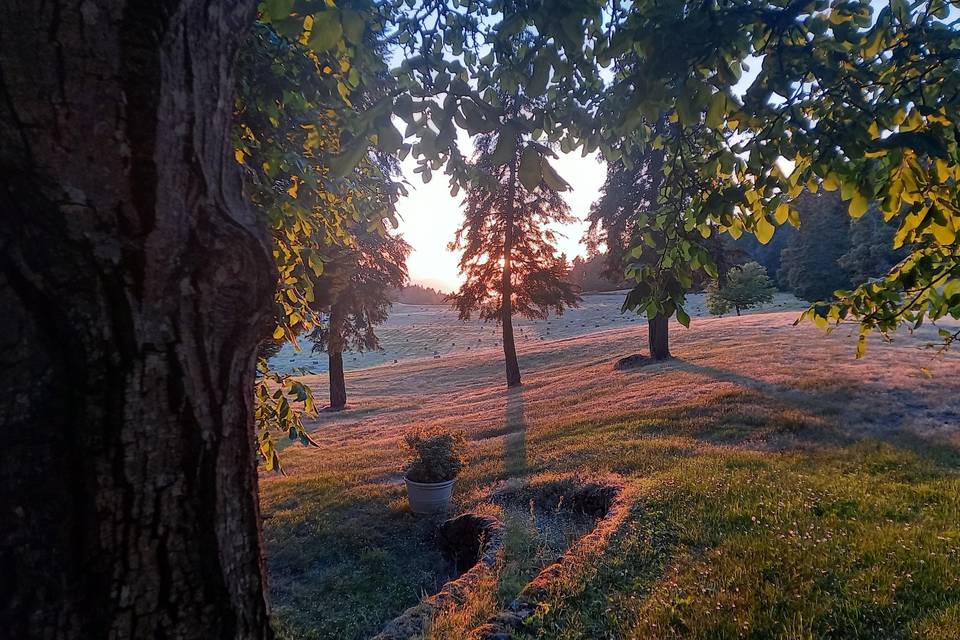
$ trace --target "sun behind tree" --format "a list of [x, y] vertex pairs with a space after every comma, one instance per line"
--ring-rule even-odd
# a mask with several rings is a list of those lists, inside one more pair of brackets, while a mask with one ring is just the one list
[[[531, 142], [524, 145], [523, 136], [507, 124], [496, 133], [478, 136], [473, 167], [480, 175], [467, 192], [464, 222], [450, 246], [451, 250], [464, 250], [459, 265], [461, 274], [466, 276], [465, 282], [451, 297], [461, 319], [466, 320], [476, 311], [483, 321], [495, 320], [502, 325], [507, 387], [519, 385], [521, 380], [515, 345], [512, 320], [514, 314], [533, 319], [544, 319], [552, 311], [559, 315], [567, 308], [577, 306], [580, 300], [577, 287], [566, 280], [569, 270], [566, 258], [556, 252], [556, 235], [551, 226], [575, 221], [559, 192], [568, 187], [541, 155], [553, 155], [551, 151]], [[510, 159], [499, 165], [505, 155]]]

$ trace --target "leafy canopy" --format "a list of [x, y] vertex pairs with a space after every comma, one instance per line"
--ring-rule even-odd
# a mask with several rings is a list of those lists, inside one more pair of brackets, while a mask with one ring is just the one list
[[[274, 0], [261, 4], [261, 17], [279, 35], [308, 49], [323, 81], [325, 114], [334, 120], [326, 155], [313, 163], [327, 179], [347, 177], [366, 156], [371, 144], [401, 157], [413, 153], [424, 181], [441, 169], [449, 175], [454, 193], [479, 180], [458, 146], [458, 130], [474, 137], [507, 127], [531, 142], [523, 175], [528, 182], [551, 175], [545, 149], [555, 143], [560, 151], [601, 152], [608, 161], [631, 157], [635, 149], [658, 149], [664, 153], [664, 180], [648, 217], [651, 233], [661, 230], [676, 259], [653, 270], [633, 271], [640, 297], [629, 305], [669, 314], [682, 307], [682, 292], [661, 296], [655, 282], [682, 269], [714, 270], [717, 266], [697, 252], [697, 236], [754, 234], [767, 243], [779, 225], [800, 223], [794, 200], [804, 191], [839, 191], [850, 216], [876, 215], [895, 228], [894, 243], [910, 253], [881, 280], [867, 283], [833, 301], [816, 304], [804, 315], [824, 327], [852, 319], [864, 332], [893, 330], [899, 323], [960, 316], [960, 261], [958, 257], [960, 155], [955, 129], [960, 117], [960, 51], [955, 2], [894, 0], [876, 5], [860, 0], [727, 0], [723, 1], [637, 0], [627, 3], [598, 0], [355, 0], [350, 2]], [[374, 35], [401, 58], [386, 92], [366, 94], [358, 88], [384, 84], [385, 59], [369, 40]], [[520, 87], [541, 104], [507, 116], [500, 95], [514, 95]], [[354, 214], [331, 207], [322, 214], [334, 237]], [[290, 306], [277, 324], [288, 339], [305, 317]], [[295, 103], [294, 98], [264, 106], [265, 112]], [[665, 130], [655, 125], [666, 119], [672, 126]], [[679, 222], [686, 233], [669, 233]], [[644, 244], [642, 235], [633, 242], [631, 250]], [[286, 282], [305, 295], [310, 289]]]

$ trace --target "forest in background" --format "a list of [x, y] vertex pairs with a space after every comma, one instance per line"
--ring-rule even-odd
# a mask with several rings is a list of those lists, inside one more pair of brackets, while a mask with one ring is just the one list
[[[779, 289], [811, 302], [830, 298], [836, 290], [850, 289], [884, 275], [908, 253], [903, 249], [893, 250], [894, 227], [883, 224], [876, 215], [853, 219], [848, 215], [846, 206], [837, 193], [812, 194], [808, 192], [798, 197], [797, 208], [802, 223], [799, 229], [786, 225], [780, 228], [767, 244], [761, 244], [754, 235], [744, 235], [737, 239], [724, 238], [722, 249], [729, 265], [740, 265], [752, 261], [761, 264]], [[610, 291], [630, 288], [631, 284], [626, 278], [614, 279], [605, 271], [605, 254], [596, 253], [585, 258], [573, 258], [569, 279], [584, 291]]]

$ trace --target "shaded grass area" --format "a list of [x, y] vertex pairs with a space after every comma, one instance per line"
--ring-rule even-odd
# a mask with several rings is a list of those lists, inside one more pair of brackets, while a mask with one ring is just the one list
[[263, 491], [262, 502], [268, 518], [265, 523], [265, 540], [268, 550], [268, 570], [276, 624], [280, 638], [299, 638], [313, 640], [369, 637], [378, 631], [382, 623], [426, 594], [433, 593], [455, 573], [455, 567], [439, 551], [433, 542], [435, 520], [414, 517], [395, 500], [401, 495], [396, 487], [369, 485], [348, 489], [333, 479], [320, 477], [302, 478], [290, 477], [269, 483]]
[[[808, 384], [782, 388], [751, 388], [717, 394], [705, 402], [654, 409], [636, 415], [566, 422], [520, 430], [472, 442], [472, 463], [458, 483], [458, 511], [487, 503], [486, 488], [497, 482], [542, 474], [567, 475], [615, 473], [644, 488], [624, 525], [580, 574], [559, 585], [531, 622], [530, 636], [545, 638], [960, 638], [960, 455], [954, 448], [917, 440], [853, 437], [838, 424], [851, 390], [833, 385]], [[449, 572], [429, 540], [432, 524], [407, 514], [402, 486], [352, 479], [350, 487], [322, 474], [305, 474], [266, 483], [263, 493], [272, 592], [279, 624], [289, 638], [361, 638], [375, 633], [384, 622], [438, 587]], [[509, 601], [570, 539], [557, 540], [523, 509], [507, 513], [506, 559], [499, 579], [461, 608], [437, 619], [430, 637], [458, 639]], [[372, 468], [383, 469], [384, 459], [364, 453]]]

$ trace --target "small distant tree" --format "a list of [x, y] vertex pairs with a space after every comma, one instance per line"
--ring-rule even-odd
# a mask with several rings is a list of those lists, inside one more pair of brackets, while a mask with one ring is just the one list
[[741, 266], [734, 267], [727, 271], [725, 282], [714, 281], [707, 287], [706, 296], [706, 305], [709, 312], [714, 315], [723, 315], [733, 309], [739, 317], [742, 310], [746, 310], [772, 301], [777, 288], [768, 276], [765, 268], [757, 262], [749, 262]]
[[327, 314], [327, 322], [319, 324], [310, 335], [314, 342], [313, 351], [324, 351], [328, 354], [329, 374], [330, 410], [339, 411], [345, 407], [347, 398], [342, 354], [346, 351], [360, 352], [381, 349], [375, 328], [387, 319], [391, 305], [391, 292], [406, 283], [408, 277], [406, 263], [410, 250], [409, 244], [400, 236], [370, 232], [356, 233], [356, 245], [342, 251], [328, 264], [324, 277], [325, 287], [319, 292], [315, 305]]
[[565, 308], [577, 306], [580, 300], [577, 287], [567, 280], [569, 268], [566, 258], [557, 254], [555, 244], [557, 236], [550, 226], [573, 222], [568, 206], [559, 193], [568, 187], [547, 162], [543, 154], [550, 151], [534, 143], [525, 144], [518, 130], [507, 124], [497, 132], [479, 136], [473, 166], [479, 176], [467, 191], [465, 219], [449, 248], [463, 251], [458, 267], [467, 280], [451, 298], [462, 319], [469, 319], [475, 310], [483, 321], [496, 320], [502, 325], [507, 386], [520, 385], [521, 380], [515, 345], [512, 320], [514, 314], [533, 319], [544, 319], [550, 311], [561, 315]]

